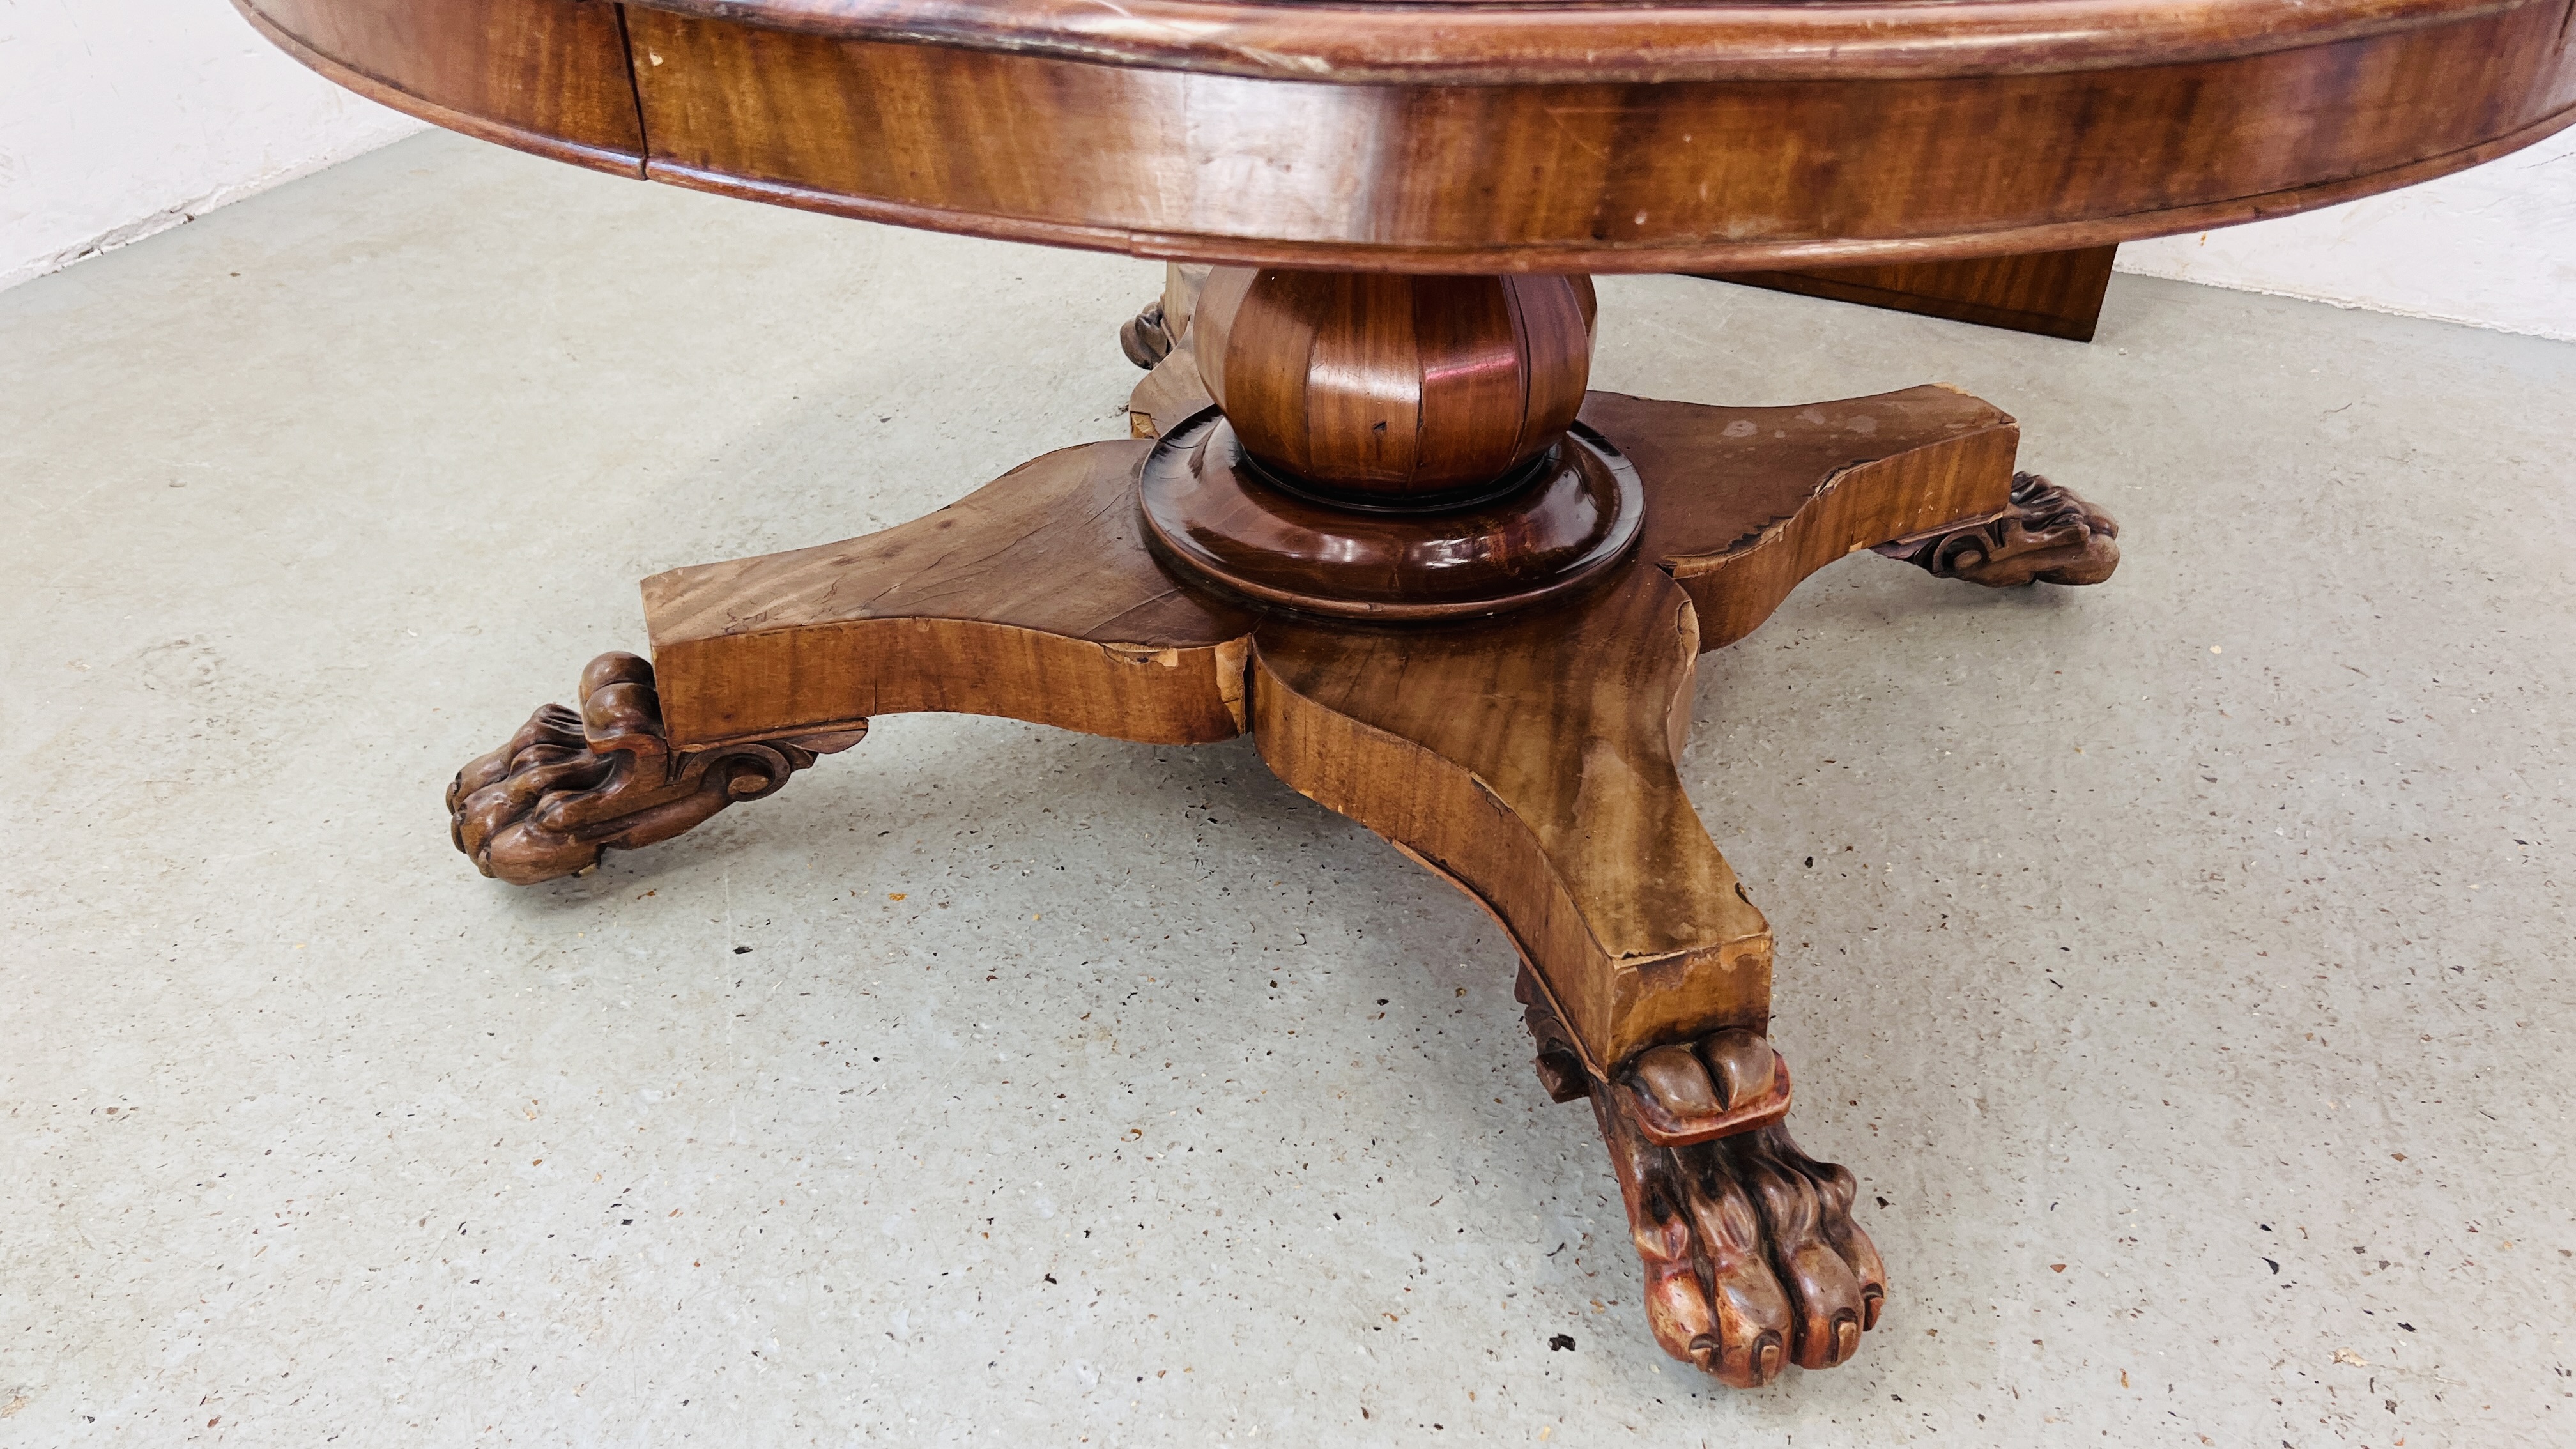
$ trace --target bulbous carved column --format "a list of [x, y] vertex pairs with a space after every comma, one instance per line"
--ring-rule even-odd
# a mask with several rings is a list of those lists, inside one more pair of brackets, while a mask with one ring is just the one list
[[1523, 606], [1579, 585], [1623, 558], [1637, 537], [1644, 505], [1634, 472], [1612, 447], [1576, 422], [1588, 377], [1594, 302], [1589, 278], [1550, 276], [1425, 276], [1220, 267], [1211, 274], [1190, 328], [1202, 378], [1219, 407], [1171, 431], [1144, 470], [1145, 513], [1160, 546], [1195, 573], [1264, 602], [1349, 617], [1400, 619], [1492, 614]]
[[1574, 421], [1588, 381], [1594, 296], [1589, 278], [1324, 273], [1236, 268], [1212, 274], [1194, 322], [1201, 375], [1250, 457], [1327, 498], [1361, 505], [1417, 507], [1492, 488], [1555, 444]]

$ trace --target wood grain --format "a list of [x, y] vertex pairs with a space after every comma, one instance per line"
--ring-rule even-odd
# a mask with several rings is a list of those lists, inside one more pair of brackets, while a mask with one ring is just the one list
[[1202, 376], [1203, 364], [1198, 360], [1194, 336], [1184, 335], [1132, 390], [1128, 404], [1133, 435], [1141, 438], [1160, 437], [1175, 431], [1193, 416], [1216, 406]]
[[1219, 268], [1193, 318], [1202, 382], [1227, 416], [1246, 453], [1320, 497], [1364, 506], [1427, 506], [1450, 494], [1482, 492], [1556, 443], [1578, 412], [1591, 356], [1589, 277], [1413, 276], [1381, 273]]
[[[2058, 250], [2248, 220], [2419, 181], [2536, 139], [2576, 117], [2576, 61], [2559, 44], [2564, 7], [2538, 4], [2346, 40], [2226, 59], [2033, 73], [1823, 80], [1331, 84], [1087, 63], [1033, 54], [834, 38], [645, 10], [632, 12], [654, 176], [678, 184], [902, 224], [1204, 262], [1422, 272], [1751, 270]], [[1976, 4], [1924, 9], [1973, 16]]]
[[462, 133], [596, 169], [637, 177], [642, 172], [643, 137], [617, 5], [560, 0], [234, 0], [236, 7], [262, 33], [307, 65], [372, 99]]
[[2116, 244], [2065, 251], [1853, 268], [1708, 274], [1712, 279], [1758, 288], [2078, 341], [2092, 341], [2117, 254]]
[[1704, 648], [1723, 647], [1757, 628], [1798, 583], [1826, 564], [1873, 545], [2001, 513], [2008, 504], [2019, 432], [2012, 418], [1983, 401], [1946, 387], [1924, 386], [1883, 395], [1793, 407], [1733, 408], [1661, 401], [1596, 391], [1588, 396], [1582, 419], [1627, 452], [1647, 491], [1647, 522], [1640, 555], [1667, 569], [1697, 605]]
[[1890, 0], [1839, 0], [1831, 5], [1745, 0], [1729, 3], [1334, 3], [1264, 4], [1243, 0], [878, 0], [639, 0], [640, 4], [684, 14], [747, 21], [822, 37], [928, 42], [1055, 57], [1296, 81], [1469, 83], [1568, 81], [1792, 80], [2026, 73], [2224, 59], [2463, 19], [2511, 7], [2522, 0], [2177, 0], [2123, 6], [2076, 0], [1995, 0], [1931, 5]]
[[1767, 1029], [1772, 938], [1682, 792], [1675, 764], [1687, 721], [1697, 634], [1687, 596], [1658, 570], [1640, 565], [1569, 604], [1478, 626], [1380, 630], [1270, 618], [1255, 632], [1252, 727], [1263, 758], [1290, 787], [1366, 825], [1465, 890], [1498, 919], [1532, 966], [1596, 1074], [1647, 1047], [1729, 1026]]
[[1928, 388], [1804, 409], [1721, 409], [1592, 394], [1586, 413], [1621, 431], [1654, 478], [1645, 553], [1610, 582], [1520, 615], [1478, 624], [1400, 629], [1256, 613], [1197, 591], [1152, 560], [1138, 527], [1133, 491], [1146, 444], [1108, 442], [1048, 455], [943, 511], [868, 539], [664, 574], [645, 584], [665, 728], [674, 751], [853, 729], [877, 714], [930, 709], [998, 714], [1126, 738], [1173, 742], [1225, 739], [1251, 722], [1266, 760], [1294, 787], [1376, 829], [1472, 893], [1505, 923], [1597, 1072], [1647, 1048], [1733, 1026], [1764, 1029], [1769, 936], [1681, 792], [1675, 766], [1704, 620], [1721, 640], [1751, 629], [1805, 573], [1929, 514], [1954, 523], [2003, 507], [2015, 432], [2007, 416], [1946, 389]]
[[1199, 743], [1234, 737], [1245, 727], [1242, 681], [1251, 614], [1182, 585], [1146, 552], [1135, 499], [1136, 472], [1150, 445], [1122, 440], [1052, 452], [927, 517], [857, 540], [657, 574], [642, 585], [664, 720], [676, 748], [843, 728], [876, 715], [927, 710], [999, 715], [1097, 734], [1161, 743]]
[[[1740, 408], [1659, 401], [1600, 391], [1588, 393], [1580, 417], [1629, 459], [1646, 494], [1646, 519], [1639, 555], [1669, 572], [1690, 594], [1698, 610], [1703, 648], [1721, 648], [1756, 629], [1806, 576], [1859, 549], [1945, 530], [1953, 536], [1986, 526], [2006, 514], [2013, 482], [2019, 428], [2007, 413], [1952, 388], [1929, 385], [1872, 397], [1776, 408]], [[1137, 432], [1158, 432], [1212, 405], [1196, 378], [1191, 339], [1187, 338], [1139, 385], [1129, 401]]]
[[[726, 0], [689, 13], [570, 0], [238, 0], [299, 58], [386, 102], [477, 134], [595, 165], [629, 166], [638, 133], [614, 72], [630, 69], [652, 177], [683, 186], [906, 225], [1203, 262], [1429, 273], [1752, 270], [1852, 266], [2071, 249], [2280, 215], [2432, 178], [2536, 141], [2576, 119], [2576, 53], [2564, 43], [2571, 0], [2505, 5], [2448, 0], [2187, 0], [2181, 5], [2004, 0], [1942, 5], [1510, 7], [1179, 5], [1218, 25], [1134, 65], [1065, 58], [1026, 36], [1071, 8], [951, 4], [922, 23], [830, 0]], [[1283, 78], [1265, 62], [1236, 66], [1221, 51], [1270, 24], [1412, 33], [1409, 61]], [[1581, 27], [1672, 26], [1672, 50], [1621, 50]], [[1539, 26], [1521, 52], [1465, 37], [1505, 22]], [[1852, 25], [1850, 52], [1800, 46]], [[631, 66], [612, 43], [621, 13], [632, 42]]]

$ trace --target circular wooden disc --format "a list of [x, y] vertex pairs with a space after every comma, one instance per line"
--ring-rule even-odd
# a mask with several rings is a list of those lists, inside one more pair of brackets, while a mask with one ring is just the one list
[[1637, 542], [1644, 516], [1643, 488], [1632, 465], [1607, 442], [1579, 423], [1535, 466], [1533, 478], [1498, 499], [1436, 511], [1358, 510], [1314, 500], [1276, 485], [1245, 459], [1229, 423], [1209, 408], [1163, 437], [1144, 465], [1141, 493], [1149, 533], [1167, 554], [1189, 569], [1252, 599], [1327, 615], [1393, 621], [1489, 615], [1516, 609], [1580, 586], [1625, 557]]
[[1186, 260], [1422, 273], [1693, 271], [1890, 262], [2068, 248], [2224, 225], [2367, 195], [2476, 164], [2576, 122], [2576, 57], [2565, 0], [1957, 0], [1939, 4], [1524, 0], [1509, 4], [1135, 0], [839, 0], [234, 0], [273, 38], [306, 63], [379, 100], [483, 137], [693, 188], [913, 226]]

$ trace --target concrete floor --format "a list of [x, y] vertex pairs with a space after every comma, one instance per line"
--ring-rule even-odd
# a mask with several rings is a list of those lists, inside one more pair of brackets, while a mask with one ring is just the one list
[[1150, 264], [879, 229], [613, 180], [433, 135], [0, 297], [0, 1380], [0, 1444], [1302, 1443], [2419, 1445], [2576, 1443], [2571, 871], [2575, 347], [2124, 277], [2089, 348], [1665, 277], [1605, 281], [1598, 384], [1689, 399], [1773, 404], [1949, 380], [2023, 416], [2027, 459], [2118, 514], [2128, 561], [2108, 587], [1992, 595], [1864, 556], [1814, 580], [1761, 633], [1705, 662], [1686, 779], [1782, 942], [1777, 1037], [1799, 1068], [1801, 1139], [1856, 1170], [1894, 1298], [1856, 1364], [1743, 1395], [1705, 1387], [1648, 1340], [1612, 1183], [1586, 1115], [1537, 1091], [1498, 933], [1447, 887], [1270, 779], [1248, 746], [1159, 750], [975, 717], [898, 717], [771, 800], [577, 881], [521, 891], [476, 878], [445, 840], [441, 787], [602, 650], [642, 643], [634, 579], [662, 568], [854, 535], [923, 513], [1039, 450], [1120, 433], [1131, 383], [1112, 328], [1158, 285]]

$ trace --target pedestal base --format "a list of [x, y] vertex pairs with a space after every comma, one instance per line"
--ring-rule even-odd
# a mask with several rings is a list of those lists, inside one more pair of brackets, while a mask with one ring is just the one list
[[1510, 612], [1586, 587], [1630, 553], [1645, 516], [1643, 491], [1633, 466], [1597, 435], [1578, 425], [1555, 447], [1490, 495], [1427, 509], [1355, 511], [1305, 497], [1243, 456], [1224, 417], [1210, 408], [1162, 438], [1141, 471], [1141, 503], [1152, 540], [1187, 572], [1256, 603], [1339, 617], [1387, 622], [1480, 617]]
[[2054, 564], [2099, 577], [2116, 557], [2105, 520], [2056, 491], [2015, 504], [2013, 420], [1955, 390], [1925, 388], [1797, 408], [1726, 409], [1591, 393], [1580, 416], [1631, 460], [1644, 511], [1633, 544], [1577, 586], [1498, 617], [1400, 627], [1276, 608], [1204, 586], [1150, 548], [1138, 490], [1154, 444], [1107, 441], [1046, 455], [931, 516], [864, 539], [661, 574], [643, 584], [655, 663], [611, 655], [586, 680], [581, 716], [542, 712], [520, 739], [471, 766], [451, 795], [460, 841], [492, 874], [531, 881], [682, 830], [856, 738], [873, 715], [920, 710], [996, 714], [1149, 743], [1193, 743], [1253, 732], [1265, 763], [1298, 791], [1365, 824], [1488, 909], [1517, 947], [1543, 1081], [1559, 1100], [1589, 1099], [1609, 1148], [1646, 1272], [1649, 1325], [1665, 1349], [1734, 1385], [1764, 1383], [1788, 1362], [1821, 1368], [1848, 1359], [1885, 1298], [1885, 1272], [1853, 1216], [1851, 1175], [1801, 1155], [1785, 1133], [1790, 1074], [1767, 1043], [1773, 937], [1694, 812], [1677, 774], [1697, 654], [1747, 634], [1810, 572], [1849, 553], [1898, 540], [1916, 561], [1995, 556], [2009, 537], [2044, 535]]

